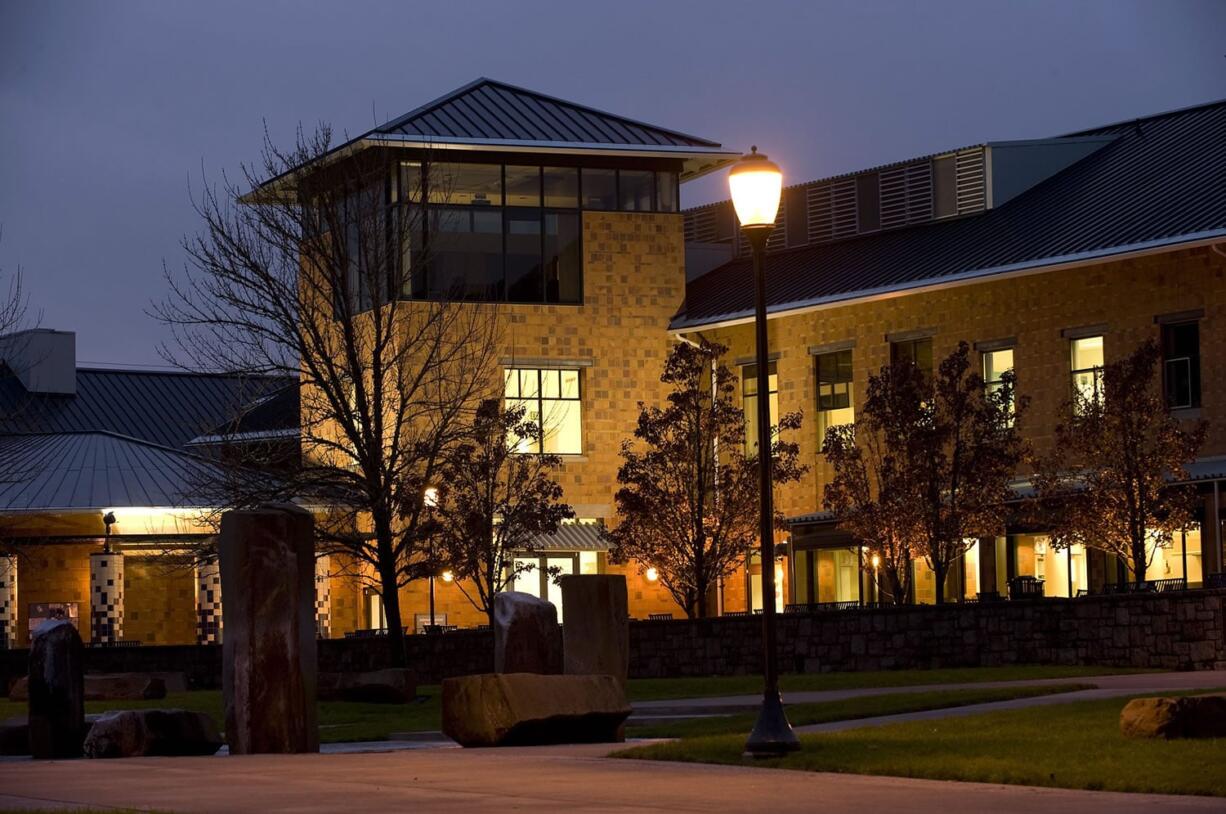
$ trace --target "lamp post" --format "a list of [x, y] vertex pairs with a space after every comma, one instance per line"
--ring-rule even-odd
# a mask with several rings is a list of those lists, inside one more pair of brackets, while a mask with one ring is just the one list
[[757, 441], [760, 483], [759, 527], [762, 570], [764, 669], [764, 696], [758, 719], [746, 744], [746, 752], [756, 757], [772, 757], [799, 749], [799, 741], [786, 717], [778, 687], [775, 605], [774, 528], [771, 464], [771, 427], [769, 394], [768, 341], [763, 263], [766, 242], [774, 226], [782, 188], [782, 175], [779, 168], [755, 147], [732, 167], [729, 176], [731, 199], [743, 232], [752, 249], [755, 296], [755, 330], [757, 389]]
[[[434, 545], [434, 537], [431, 533], [429, 545], [429, 578], [428, 582], [429, 590], [429, 633], [435, 632], [435, 578]], [[423, 505], [428, 510], [437, 510], [439, 499], [439, 489], [434, 486], [428, 486], [423, 493]]]

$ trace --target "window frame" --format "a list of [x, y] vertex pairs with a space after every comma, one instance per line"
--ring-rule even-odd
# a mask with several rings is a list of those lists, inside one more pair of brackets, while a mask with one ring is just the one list
[[[1199, 409], [1202, 405], [1202, 384], [1200, 326], [1200, 319], [1190, 319], [1181, 321], [1162, 323], [1160, 327], [1160, 345], [1162, 356], [1162, 378], [1164, 403], [1169, 411]], [[1170, 371], [1171, 363], [1182, 361], [1187, 362], [1188, 404], [1174, 404], [1172, 397], [1172, 381]], [[1195, 352], [1188, 355], [1173, 357], [1168, 355], [1170, 346], [1173, 342], [1168, 341], [1175, 330], [1190, 328], [1195, 330]]]
[[[813, 354], [816, 390], [816, 406], [819, 450], [824, 441], [826, 431], [833, 427], [854, 424], [855, 418], [854, 374], [854, 348], [842, 348]], [[844, 379], [836, 379], [826, 382], [822, 379], [822, 358], [847, 354], [848, 377]], [[823, 407], [823, 400], [822, 388], [824, 383], [846, 386], [847, 405], [840, 407]], [[852, 421], [826, 424], [822, 416], [842, 410], [850, 410]], [[841, 362], [836, 361], [836, 371], [841, 366]]]
[[[1078, 385], [1078, 375], [1083, 374], [1090, 374], [1092, 378], [1093, 403], [1101, 400], [1103, 393], [1103, 372], [1105, 365], [1105, 334], [1099, 333], [1094, 333], [1081, 336], [1069, 337], [1069, 354], [1070, 384], [1074, 401], [1074, 409], [1080, 402], [1079, 396], [1084, 397], [1081, 389]], [[1101, 364], [1079, 368], [1075, 367], [1078, 343], [1090, 339], [1098, 339], [1101, 344]]]
[[[756, 360], [740, 364], [741, 384], [740, 393], [746, 430], [743, 445], [743, 450], [746, 455], [756, 454], [756, 424], [752, 439], [749, 431], [750, 423], [757, 420], [756, 401], [752, 412], [753, 418], [750, 418], [751, 412], [746, 406], [746, 400], [750, 398], [756, 399], [759, 395], [756, 391], [750, 395], [746, 393], [746, 384], [752, 381], [755, 389], [757, 385]], [[771, 395], [775, 395], [776, 403], [776, 409], [771, 424], [772, 428], [778, 426], [779, 414], [779, 384], [777, 359], [768, 359], [768, 402]], [[774, 390], [769, 389], [769, 382], [772, 375], [775, 380]], [[751, 369], [755, 370], [752, 376], [748, 374]]]
[[[583, 395], [585, 388], [583, 369], [578, 367], [504, 367], [504, 377], [503, 400], [504, 406], [513, 401], [517, 403], [535, 402], [538, 435], [533, 441], [535, 449], [519, 449], [519, 444], [525, 439], [519, 439], [513, 454], [534, 454], [538, 455], [551, 454], [562, 456], [577, 456], [585, 454], [585, 435], [583, 425]], [[578, 451], [568, 451], [550, 452], [545, 449], [547, 428], [545, 403], [547, 403], [565, 402], [577, 405], [579, 438]], [[559, 377], [559, 395], [555, 397], [544, 396], [543, 377], [544, 373], [556, 373]], [[536, 396], [522, 396], [520, 373], [531, 372], [536, 374]], [[575, 373], [576, 393], [573, 397], [561, 395], [561, 376], [565, 373]], [[513, 373], [516, 381], [516, 389], [520, 394], [513, 396], [508, 394], [508, 385]]]
[[[1013, 372], [1016, 378], [1016, 345], [1002, 345], [995, 347], [985, 348], [980, 351], [981, 357], [981, 376], [983, 380], [985, 393], [991, 393], [1000, 388], [1003, 382], [1003, 378], [989, 378], [988, 359], [994, 354], [1006, 352], [1010, 352], [1011, 362], [1008, 368], [1003, 369], [1000, 373]], [[1014, 411], [1016, 400], [1016, 391], [1011, 396], [1009, 402], [1010, 415]]]

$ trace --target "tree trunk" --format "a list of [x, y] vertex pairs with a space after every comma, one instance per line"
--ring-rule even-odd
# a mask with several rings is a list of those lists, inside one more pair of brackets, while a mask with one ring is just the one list
[[1138, 586], [1145, 581], [1146, 561], [1146, 546], [1143, 536], [1139, 541], [1133, 540], [1131, 548], [1132, 562], [1134, 577], [1134, 581]]
[[934, 560], [933, 569], [935, 585], [935, 604], [940, 605], [945, 604], [945, 585], [948, 575], [948, 567], [942, 562]]
[[707, 614], [707, 585], [701, 580], [699, 580], [696, 592], [695, 607], [695, 612], [693, 618], [706, 618]]
[[398, 584], [394, 568], [385, 568], [380, 571], [382, 601], [386, 617], [387, 631], [387, 641], [390, 663], [392, 667], [407, 667], [407, 660], [403, 627], [401, 620]]

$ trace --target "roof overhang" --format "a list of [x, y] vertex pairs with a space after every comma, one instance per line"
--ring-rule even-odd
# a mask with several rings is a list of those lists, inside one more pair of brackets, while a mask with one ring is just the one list
[[[769, 306], [767, 310], [768, 320], [862, 303], [885, 300], [903, 296], [964, 286], [992, 280], [1013, 278], [1082, 267], [1109, 261], [1127, 260], [1174, 250], [1200, 247], [1226, 241], [1226, 229], [1217, 229], [1119, 246], [981, 269], [899, 284], [848, 292]], [[698, 330], [709, 330], [752, 323], [754, 319], [753, 310], [749, 308], [691, 321], [682, 318], [674, 321], [669, 330], [670, 335], [676, 336]]]
[[254, 204], [274, 200], [291, 200], [298, 181], [307, 174], [373, 147], [387, 147], [416, 150], [458, 152], [500, 152], [522, 154], [680, 159], [683, 163], [681, 182], [690, 181], [729, 166], [741, 157], [741, 153], [720, 148], [664, 145], [627, 145], [596, 143], [523, 140], [499, 140], [454, 138], [441, 139], [433, 136], [376, 133], [372, 132], [339, 146], [313, 161], [270, 180], [240, 198], [241, 203]]

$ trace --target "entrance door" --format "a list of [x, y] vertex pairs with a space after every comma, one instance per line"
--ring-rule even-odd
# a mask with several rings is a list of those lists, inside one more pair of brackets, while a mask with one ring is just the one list
[[517, 556], [514, 561], [517, 569], [526, 566], [531, 566], [531, 570], [521, 571], [511, 590], [527, 593], [550, 602], [556, 606], [559, 624], [563, 617], [561, 587], [554, 581], [562, 575], [579, 573], [578, 564], [578, 555], [571, 553], [552, 553], [548, 555], [537, 555]]

